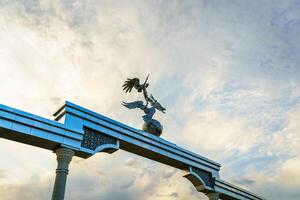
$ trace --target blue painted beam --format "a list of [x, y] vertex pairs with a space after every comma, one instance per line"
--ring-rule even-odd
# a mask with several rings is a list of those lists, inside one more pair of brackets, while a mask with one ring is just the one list
[[3, 105], [0, 105], [0, 137], [12, 140], [39, 147], [51, 150], [55, 150], [58, 146], [63, 145], [67, 145], [71, 144], [72, 148], [79, 148], [83, 137], [83, 131], [75, 130], [71, 128], [67, 128], [64, 124], [54, 121], [37, 116], [26, 112]]
[[[162, 138], [128, 126], [99, 114], [86, 109], [69, 102], [67, 102], [60, 111], [61, 111], [65, 117], [65, 125], [68, 127], [76, 127], [79, 131], [86, 127], [105, 134], [120, 140], [120, 145], [121, 149], [132, 152], [151, 159], [182, 169], [187, 169], [192, 166], [204, 169], [211, 172], [214, 176], [218, 176], [218, 172], [220, 168], [220, 164], [204, 157], [191, 152], [179, 147], [178, 146], [163, 139]], [[56, 113], [56, 115], [61, 116], [60, 114]]]
[[254, 194], [239, 187], [229, 183], [223, 180], [218, 179], [215, 181], [215, 185], [214, 187], [216, 192], [220, 193], [220, 198], [223, 200], [233, 200], [231, 199], [238, 200], [246, 200], [250, 199], [257, 200], [261, 200], [264, 198], [257, 196], [259, 195]]
[[74, 150], [76, 156], [87, 158], [98, 152], [105, 152], [112, 153], [117, 150], [121, 149], [188, 172], [184, 177], [190, 180], [199, 191], [207, 193], [212, 192], [219, 192], [222, 199], [241, 199], [256, 200], [263, 199], [247, 191], [232, 185], [220, 179], [219, 172], [221, 165], [216, 162], [187, 150], [180, 147], [175, 144], [165, 140], [162, 138], [131, 127], [87, 109], [67, 101], [54, 115], [56, 117], [55, 121], [44, 118], [13, 108], [4, 105], [0, 105], [0, 137], [51, 150], [53, 151], [59, 147], [66, 147]]

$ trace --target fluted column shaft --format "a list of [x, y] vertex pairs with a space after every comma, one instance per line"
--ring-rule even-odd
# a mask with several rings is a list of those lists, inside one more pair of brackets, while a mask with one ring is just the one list
[[55, 152], [57, 156], [57, 161], [58, 163], [56, 171], [56, 175], [53, 192], [52, 195], [52, 200], [63, 200], [64, 198], [66, 185], [67, 177], [69, 169], [68, 168], [74, 154], [74, 151], [70, 149], [66, 148], [58, 148]]

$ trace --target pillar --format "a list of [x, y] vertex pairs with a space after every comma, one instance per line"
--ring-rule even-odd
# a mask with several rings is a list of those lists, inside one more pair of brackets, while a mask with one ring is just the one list
[[74, 151], [70, 149], [66, 148], [58, 148], [55, 152], [57, 156], [57, 161], [58, 163], [56, 171], [56, 176], [53, 191], [52, 196], [52, 200], [63, 200], [64, 198], [66, 184], [68, 172], [69, 164], [71, 161], [74, 154]]
[[219, 193], [211, 192], [213, 193], [210, 193], [206, 194], [209, 199], [210, 200], [219, 200]]

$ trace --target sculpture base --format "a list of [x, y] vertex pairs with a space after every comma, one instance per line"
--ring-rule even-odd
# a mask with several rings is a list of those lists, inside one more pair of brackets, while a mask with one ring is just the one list
[[147, 123], [145, 122], [142, 127], [142, 130], [146, 132], [150, 133], [154, 135], [159, 136], [162, 134], [163, 127], [162, 126], [159, 122], [155, 120], [155, 123]]

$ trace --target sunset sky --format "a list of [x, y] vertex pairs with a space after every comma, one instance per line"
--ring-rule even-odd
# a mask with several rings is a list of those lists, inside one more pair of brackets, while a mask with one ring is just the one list
[[[143, 80], [149, 73], [149, 92], [167, 108], [167, 113], [155, 115], [164, 126], [163, 138], [222, 164], [221, 178], [271, 200], [300, 200], [300, 28], [300, 0], [231, 0], [225, 1], [209, 0], [188, 0], [184, 1], [156, 0], [57, 0], [25, 1], [0, 0], [0, 103], [52, 119], [52, 114], [67, 100], [134, 127], [142, 128], [141, 110], [130, 111], [121, 106], [121, 101], [141, 100], [142, 96], [136, 92], [125, 94], [121, 87], [126, 77], [139, 77]], [[119, 151], [111, 155], [100, 153], [86, 160], [75, 157], [71, 163], [65, 200], [207, 200], [206, 196], [198, 192], [189, 181], [182, 177], [181, 171], [123, 151]], [[49, 151], [0, 138], [0, 200], [13, 200], [22, 199], [39, 200], [50, 199], [55, 176], [56, 155]]]

